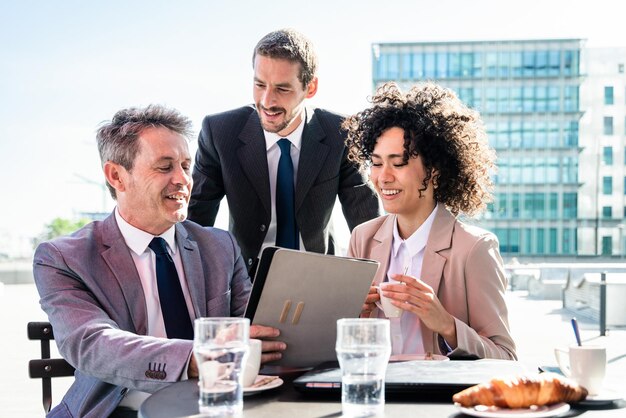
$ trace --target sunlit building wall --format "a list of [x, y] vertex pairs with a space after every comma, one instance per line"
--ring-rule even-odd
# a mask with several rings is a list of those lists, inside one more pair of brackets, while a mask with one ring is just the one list
[[396, 81], [405, 89], [417, 81], [432, 80], [454, 90], [465, 103], [480, 111], [485, 121], [490, 143], [498, 152], [498, 172], [493, 177], [496, 184], [495, 199], [478, 223], [498, 236], [504, 258], [537, 259], [574, 256], [578, 253], [578, 196], [581, 185], [579, 178], [579, 122], [580, 118], [579, 91], [583, 80], [580, 69], [582, 39], [556, 40], [401, 43], [373, 44], [373, 88], [387, 81]]
[[579, 191], [579, 254], [624, 257], [626, 250], [626, 129], [626, 48], [616, 48], [590, 49], [584, 48], [581, 55], [581, 70], [584, 75], [584, 81], [581, 87], [581, 109], [585, 111], [580, 123], [580, 144], [582, 148], [580, 159], [581, 187]]

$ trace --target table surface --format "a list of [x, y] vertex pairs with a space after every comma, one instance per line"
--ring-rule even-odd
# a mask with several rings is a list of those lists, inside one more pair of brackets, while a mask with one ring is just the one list
[[[340, 395], [313, 396], [301, 394], [294, 389], [291, 383], [298, 374], [290, 374], [282, 375], [285, 384], [277, 388], [244, 396], [244, 418], [294, 418], [321, 418], [342, 417]], [[139, 412], [139, 417], [148, 418], [199, 417], [197, 379], [175, 383], [157, 392], [148, 398], [142, 405]], [[387, 395], [387, 401], [385, 405], [385, 417], [408, 417], [412, 416], [437, 417], [465, 416], [452, 403], [448, 395], [436, 400], [432, 396], [424, 397], [417, 393], [409, 399], [405, 394], [401, 397]], [[568, 417], [581, 416], [586, 418], [605, 417], [626, 417], [626, 402], [622, 400], [600, 405], [575, 406], [564, 416]]]

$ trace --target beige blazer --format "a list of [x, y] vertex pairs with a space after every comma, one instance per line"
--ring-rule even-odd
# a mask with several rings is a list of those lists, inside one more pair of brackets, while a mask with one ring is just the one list
[[[504, 298], [507, 281], [504, 272], [497, 239], [492, 233], [479, 228], [461, 223], [446, 209], [440, 204], [425, 249], [421, 279], [433, 288], [445, 309], [455, 317], [458, 347], [448, 354], [454, 356], [475, 356], [483, 358], [516, 359], [515, 344], [509, 332], [508, 313]], [[381, 283], [387, 273], [392, 245], [396, 215], [385, 215], [360, 225], [352, 232], [348, 254], [352, 257], [371, 259], [381, 263], [374, 280], [375, 284]], [[426, 351], [442, 354], [439, 336], [422, 324], [423, 343]]]

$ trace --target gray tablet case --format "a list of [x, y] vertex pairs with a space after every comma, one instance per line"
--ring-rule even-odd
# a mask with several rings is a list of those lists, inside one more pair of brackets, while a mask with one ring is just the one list
[[245, 315], [252, 323], [280, 328], [281, 335], [275, 339], [286, 342], [287, 348], [281, 360], [270, 364], [288, 367], [311, 367], [326, 361], [336, 360], [335, 346], [336, 332], [336, 321], [341, 318], [358, 317], [378, 267], [378, 262], [318, 254], [272, 247], [263, 250]]

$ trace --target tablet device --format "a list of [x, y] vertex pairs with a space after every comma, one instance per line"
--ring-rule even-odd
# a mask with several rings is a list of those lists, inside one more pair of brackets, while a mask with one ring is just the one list
[[272, 365], [297, 368], [312, 367], [322, 362], [335, 360], [336, 321], [341, 318], [355, 318], [359, 316], [379, 264], [375, 261], [355, 259], [272, 247], [267, 247], [262, 253], [245, 314], [252, 324], [266, 325], [280, 329], [281, 335], [275, 339], [286, 342], [287, 348], [283, 353], [282, 359], [271, 363]]

